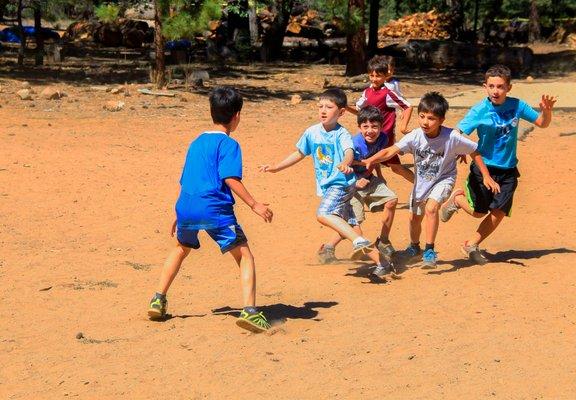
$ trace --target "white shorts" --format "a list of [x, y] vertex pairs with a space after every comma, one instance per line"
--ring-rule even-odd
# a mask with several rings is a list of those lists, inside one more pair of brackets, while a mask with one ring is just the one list
[[434, 186], [426, 198], [426, 199], [418, 202], [413, 200], [413, 194], [411, 194], [409, 203], [410, 205], [410, 211], [412, 214], [420, 216], [425, 214], [425, 208], [426, 204], [429, 199], [433, 199], [440, 204], [444, 203], [450, 196], [453, 189], [453, 182], [440, 182]]

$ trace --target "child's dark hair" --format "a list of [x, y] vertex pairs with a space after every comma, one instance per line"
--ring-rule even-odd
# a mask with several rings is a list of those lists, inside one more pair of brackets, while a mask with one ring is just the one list
[[374, 72], [384, 74], [388, 74], [390, 70], [394, 67], [394, 61], [393, 57], [389, 56], [375, 56], [368, 61], [367, 68], [368, 72]]
[[431, 113], [440, 118], [444, 118], [446, 113], [449, 109], [449, 105], [446, 99], [438, 92], [428, 92], [421, 98], [418, 107], [418, 113], [427, 112]]
[[331, 88], [323, 92], [319, 97], [321, 100], [324, 99], [331, 101], [336, 104], [337, 108], [345, 108], [347, 105], [347, 98], [346, 94], [342, 89], [336, 88]]
[[383, 123], [383, 117], [379, 109], [374, 106], [369, 106], [362, 107], [359, 111], [357, 117], [357, 123], [359, 127], [362, 123], [370, 122], [378, 122], [381, 126]]
[[243, 104], [243, 98], [236, 90], [230, 87], [217, 87], [212, 90], [209, 97], [212, 120], [216, 124], [229, 124], [235, 114], [241, 111]]
[[485, 76], [485, 81], [487, 81], [489, 77], [499, 77], [505, 80], [507, 84], [510, 84], [511, 80], [511, 70], [507, 67], [504, 65], [498, 64], [491, 67], [486, 71]]

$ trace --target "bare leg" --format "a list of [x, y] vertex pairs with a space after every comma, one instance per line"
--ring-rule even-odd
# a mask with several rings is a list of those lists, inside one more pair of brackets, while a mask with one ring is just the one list
[[[340, 235], [339, 233], [335, 232], [332, 236], [332, 238], [325, 244], [328, 244], [334, 247], [336, 247], [341, 241], [345, 239], [345, 238]], [[360, 225], [356, 225], [352, 227], [355, 232], [361, 237], [363, 233], [361, 229]]]
[[439, 210], [441, 205], [436, 201], [432, 199], [428, 199], [425, 208], [426, 221], [425, 224], [425, 236], [426, 244], [434, 244], [436, 236], [438, 231], [439, 221]]
[[486, 214], [479, 213], [474, 211], [470, 206], [465, 196], [466, 195], [460, 194], [462, 195], [457, 195], [454, 199], [455, 203], [465, 212], [471, 216], [475, 218], [481, 218], [485, 216]]
[[395, 215], [395, 211], [398, 200], [396, 198], [385, 203], [384, 207], [382, 225], [380, 236], [381, 241], [388, 240], [390, 232], [393, 222]]
[[233, 257], [240, 268], [240, 273], [244, 307], [255, 306], [256, 288], [256, 282], [255, 261], [248, 244], [242, 244], [230, 250], [229, 252]]
[[502, 210], [498, 209], [493, 209], [483, 220], [480, 224], [476, 232], [471, 239], [467, 241], [467, 245], [475, 245], [479, 244], [489, 236], [497, 227], [502, 221], [506, 215]]
[[420, 240], [421, 231], [422, 229], [421, 224], [424, 217], [424, 215], [416, 215], [412, 213], [410, 213], [409, 219], [410, 237], [411, 243], [418, 243]]
[[390, 167], [393, 172], [401, 176], [405, 179], [411, 183], [414, 183], [414, 173], [408, 168], [401, 164], [390, 164]]
[[166, 294], [170, 286], [177, 274], [180, 268], [183, 261], [190, 252], [191, 249], [180, 244], [178, 244], [170, 253], [164, 264], [161, 274], [157, 292], [161, 294]]

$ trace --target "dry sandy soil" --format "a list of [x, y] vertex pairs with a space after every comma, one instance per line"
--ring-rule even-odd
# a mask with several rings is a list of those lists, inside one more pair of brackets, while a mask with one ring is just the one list
[[[243, 146], [245, 183], [259, 201], [269, 202], [275, 213], [273, 224], [265, 224], [242, 203], [235, 208], [256, 256], [258, 272], [258, 301], [275, 325], [269, 333], [254, 335], [237, 328], [234, 322], [241, 302], [238, 272], [231, 257], [220, 255], [216, 245], [203, 235], [203, 247], [188, 258], [169, 293], [171, 320], [151, 323], [145, 314], [164, 259], [174, 242], [169, 233], [183, 160], [190, 140], [210, 125], [206, 93], [179, 93], [174, 99], [138, 95], [136, 86], [128, 85], [129, 97], [91, 90], [89, 82], [58, 84], [69, 96], [59, 100], [20, 101], [15, 94], [22, 82], [0, 77], [0, 302], [0, 399], [106, 398], [269, 399], [572, 399], [576, 397], [576, 271], [576, 207], [573, 196], [576, 183], [576, 112], [558, 111], [550, 128], [533, 130], [519, 145], [521, 179], [513, 214], [485, 244], [491, 263], [483, 267], [471, 265], [459, 252], [459, 245], [479, 222], [460, 214], [440, 228], [437, 244], [441, 263], [433, 272], [410, 267], [399, 279], [382, 285], [369, 282], [367, 265], [346, 260], [350, 244], [338, 247], [339, 265], [317, 265], [315, 251], [329, 232], [315, 221], [316, 195], [310, 159], [277, 175], [260, 175], [256, 165], [281, 159], [292, 149], [303, 129], [316, 122], [315, 98], [326, 78], [335, 85], [343, 84], [342, 67], [286, 66], [217, 75], [209, 84], [235, 84], [247, 98], [239, 130], [233, 135]], [[414, 98], [433, 88], [460, 102], [475, 88], [478, 77], [437, 73], [434, 77], [403, 75], [405, 95]], [[386, 170], [390, 185], [401, 197], [392, 237], [395, 246], [402, 249], [408, 242], [406, 201], [410, 186]], [[556, 78], [561, 107], [574, 107], [575, 77]], [[116, 114], [101, 109], [106, 100], [124, 100], [126, 107]], [[449, 112], [446, 125], [455, 125], [472, 100]], [[378, 229], [379, 215], [370, 215], [364, 229], [374, 238]], [[549, 92], [549, 81], [537, 79], [529, 85], [533, 93]], [[29, 80], [38, 94], [47, 82], [41, 77]], [[294, 93], [303, 95], [304, 102], [290, 106], [289, 97]], [[355, 127], [353, 115], [341, 119], [350, 130]], [[466, 166], [459, 166], [459, 182], [465, 180]]]

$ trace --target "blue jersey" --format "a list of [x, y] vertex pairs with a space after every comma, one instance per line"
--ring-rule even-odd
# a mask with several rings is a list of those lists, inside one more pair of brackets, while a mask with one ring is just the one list
[[[372, 156], [381, 150], [387, 147], [388, 143], [388, 136], [382, 131], [379, 136], [374, 143], [367, 143], [361, 132], [352, 137], [354, 149], [354, 159], [358, 161], [366, 159]], [[357, 176], [367, 176], [367, 170], [365, 166], [357, 165], [353, 166], [353, 168]]]
[[354, 174], [345, 175], [336, 168], [343, 161], [345, 149], [353, 149], [352, 140], [350, 134], [345, 128], [338, 124], [330, 131], [326, 131], [321, 123], [308, 128], [296, 144], [297, 149], [304, 155], [312, 155], [314, 163], [317, 187], [317, 195], [322, 196], [327, 188], [333, 186], [339, 186], [346, 187], [354, 184], [355, 180]]
[[520, 119], [534, 123], [538, 117], [539, 113], [523, 101], [516, 98], [508, 97], [502, 105], [495, 105], [487, 98], [471, 108], [462, 121], [458, 124], [458, 128], [464, 133], [469, 135], [476, 129], [479, 138], [478, 149], [486, 165], [506, 169], [515, 167], [518, 161], [516, 156], [518, 127]]
[[204, 132], [190, 144], [180, 181], [181, 187], [181, 194], [176, 204], [177, 226], [193, 229], [211, 229], [235, 224], [236, 220], [233, 209], [234, 199], [230, 189], [224, 180], [231, 177], [242, 178], [242, 159], [240, 146], [236, 141], [223, 132]]

